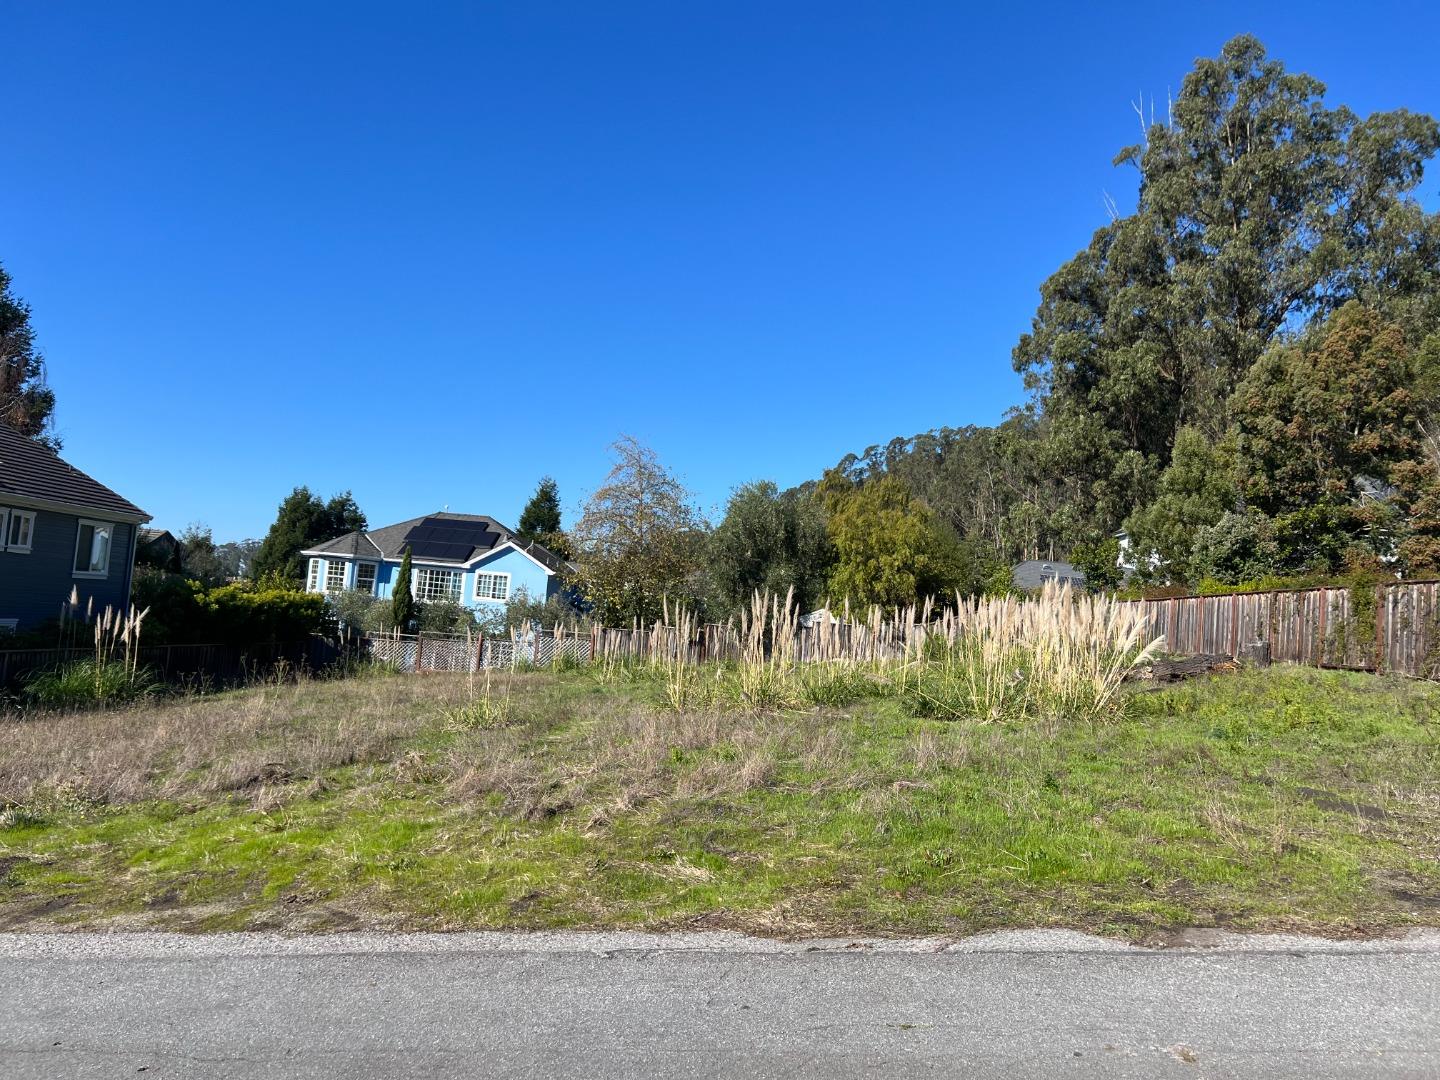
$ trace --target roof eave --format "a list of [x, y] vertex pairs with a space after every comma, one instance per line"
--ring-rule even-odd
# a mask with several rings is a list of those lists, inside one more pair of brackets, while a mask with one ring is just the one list
[[0, 499], [5, 505], [84, 516], [91, 516], [105, 520], [134, 524], [141, 524], [153, 520], [152, 516], [137, 507], [130, 511], [94, 505], [42, 499], [29, 496], [0, 491]]

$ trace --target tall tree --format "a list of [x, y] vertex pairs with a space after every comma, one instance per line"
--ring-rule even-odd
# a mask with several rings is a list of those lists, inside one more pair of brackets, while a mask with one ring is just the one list
[[57, 451], [61, 442], [52, 430], [52, 417], [55, 401], [54, 394], [46, 382], [43, 356], [36, 350], [34, 330], [30, 324], [31, 308], [12, 292], [10, 275], [0, 265], [0, 422]]
[[1141, 578], [1185, 581], [1197, 579], [1191, 569], [1191, 558], [1198, 531], [1217, 524], [1226, 513], [1234, 510], [1239, 500], [1235, 480], [1232, 444], [1215, 444], [1195, 427], [1181, 428], [1175, 440], [1170, 464], [1160, 478], [1156, 501], [1132, 514], [1125, 522]]
[[1269, 350], [1241, 382], [1232, 401], [1244, 471], [1242, 492], [1247, 504], [1273, 516], [1324, 503], [1354, 504], [1360, 485], [1377, 481], [1388, 485], [1393, 465], [1421, 455], [1422, 422], [1433, 403], [1418, 399], [1415, 358], [1401, 328], [1353, 301], [1302, 342]]
[[553, 478], [547, 476], [542, 478], [535, 492], [523, 510], [518, 523], [517, 536], [523, 539], [543, 542], [543, 537], [559, 532], [561, 528], [561, 508], [557, 485]]
[[415, 601], [413, 596], [411, 554], [407, 545], [403, 553], [400, 567], [392, 590], [391, 607], [391, 619], [394, 626], [401, 632], [407, 631], [415, 613]]
[[819, 488], [829, 510], [829, 535], [837, 557], [830, 579], [831, 600], [894, 608], [934, 597], [942, 601], [953, 598], [955, 591], [971, 592], [979, 590], [983, 568], [965, 544], [895, 477], [884, 476], [855, 487], [830, 474]]
[[602, 486], [590, 497], [574, 530], [576, 583], [600, 618], [614, 622], [647, 621], [659, 617], [665, 597], [672, 602], [694, 600], [704, 591], [702, 559], [706, 525], [681, 482], [661, 465], [654, 451], [627, 436], [613, 444], [614, 464]]
[[724, 518], [710, 536], [708, 562], [715, 593], [723, 608], [733, 611], [747, 604], [757, 590], [783, 594], [792, 589], [802, 611], [809, 611], [823, 599], [834, 554], [827, 533], [824, 509], [815, 495], [795, 489], [780, 492], [772, 481], [742, 485], [732, 493]]
[[1069, 514], [1077, 527], [1106, 531], [1149, 499], [1181, 426], [1192, 425], [1217, 440], [1228, 426], [1227, 405], [1232, 391], [1268, 346], [1296, 324], [1336, 310], [1350, 298], [1395, 306], [1432, 293], [1440, 276], [1440, 216], [1425, 213], [1413, 197], [1426, 160], [1440, 147], [1440, 128], [1432, 118], [1400, 110], [1359, 119], [1347, 108], [1326, 108], [1323, 84], [1306, 75], [1289, 73], [1251, 36], [1228, 41], [1218, 58], [1197, 60], [1164, 122], [1147, 127], [1143, 144], [1124, 149], [1115, 160], [1140, 169], [1137, 211], [1097, 231], [1089, 246], [1044, 283], [1033, 326], [1014, 350], [1014, 365], [1035, 393], [1049, 427], [1045, 444], [1050, 471], [1069, 480], [1051, 516]]
[[208, 587], [213, 587], [224, 583], [230, 575], [214, 541], [211, 528], [196, 521], [187, 526], [178, 537], [182, 549], [181, 570], [186, 577]]
[[536, 542], [563, 558], [569, 558], [570, 548], [562, 530], [561, 506], [556, 482], [550, 476], [542, 477], [535, 493], [522, 511], [516, 533], [517, 538], [525, 542]]
[[298, 583], [303, 581], [304, 567], [300, 552], [308, 547], [366, 527], [366, 518], [349, 491], [336, 495], [324, 503], [305, 486], [294, 489], [281, 504], [274, 522], [251, 562], [250, 573], [255, 580], [276, 574], [286, 581]]
[[312, 541], [322, 541], [344, 535], [349, 532], [364, 530], [368, 524], [366, 516], [360, 508], [350, 491], [346, 490], [334, 496], [326, 502], [323, 511], [316, 523], [314, 536], [307, 538]]

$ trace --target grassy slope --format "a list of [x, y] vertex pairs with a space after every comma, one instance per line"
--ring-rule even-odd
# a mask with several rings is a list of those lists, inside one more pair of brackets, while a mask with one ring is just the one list
[[1042, 728], [919, 721], [888, 699], [836, 711], [762, 715], [659, 712], [646, 685], [603, 685], [583, 676], [516, 676], [502, 727], [449, 712], [471, 698], [464, 678], [393, 678], [266, 688], [112, 714], [19, 721], [0, 729], [0, 879], [0, 927], [93, 924], [190, 928], [725, 926], [778, 934], [961, 932], [1008, 926], [1067, 925], [1147, 938], [1179, 925], [1309, 929], [1338, 934], [1440, 922], [1440, 687], [1333, 672], [1275, 668], [1137, 695], [1122, 722]]

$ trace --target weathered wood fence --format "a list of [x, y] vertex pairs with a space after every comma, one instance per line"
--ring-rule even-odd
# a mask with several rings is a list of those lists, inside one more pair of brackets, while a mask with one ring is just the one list
[[[422, 634], [410, 635], [380, 634], [363, 637], [364, 655], [405, 672], [462, 672], [521, 666], [548, 667], [561, 656], [582, 664], [609, 658], [668, 660], [680, 658], [689, 663], [739, 661], [744, 647], [739, 630], [732, 624], [715, 623], [684, 627], [656, 624], [647, 627], [544, 630], [507, 636]], [[799, 628], [791, 646], [798, 661], [819, 661], [846, 658], [865, 661], [903, 656], [907, 634], [918, 627], [892, 623], [879, 626], [834, 623], [824, 632], [814, 628]]]
[[1152, 636], [1164, 636], [1168, 652], [1189, 655], [1206, 653], [1236, 655], [1244, 643], [1259, 641], [1269, 643], [1272, 659], [1320, 666], [1396, 673], [1425, 678], [1440, 676], [1440, 581], [1414, 581], [1351, 588], [1336, 586], [1258, 593], [1182, 597], [1132, 601], [1146, 611]]

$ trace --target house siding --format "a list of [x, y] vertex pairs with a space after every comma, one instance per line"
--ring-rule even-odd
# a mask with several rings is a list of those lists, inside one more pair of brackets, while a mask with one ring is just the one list
[[81, 606], [92, 605], [97, 612], [108, 606], [122, 611], [129, 601], [127, 591], [136, 525], [114, 522], [108, 573], [104, 578], [75, 578], [73, 568], [79, 520], [108, 521], [104, 512], [82, 515], [37, 510], [31, 551], [27, 553], [0, 552], [0, 620], [17, 619], [20, 631], [57, 617], [74, 587], [78, 592]]
[[[559, 577], [550, 574], [529, 557], [514, 549], [507, 549], [483, 558], [473, 566], [463, 568], [461, 602], [467, 607], [478, 611], [503, 607], [503, 602], [491, 600], [476, 600], [475, 583], [477, 573], [508, 573], [510, 577], [510, 595], [512, 599], [522, 587], [532, 599], [547, 599], [559, 591]], [[391, 598], [399, 569], [399, 562], [382, 561], [377, 567], [376, 596], [383, 598]], [[353, 563], [379, 561], [346, 557], [337, 559], [320, 558], [320, 586], [323, 590], [329, 563], [338, 562], [347, 566], [345, 579], [347, 587], [353, 587], [355, 581]], [[432, 564], [418, 561], [412, 564], [412, 573]], [[461, 568], [450, 565], [433, 564], [438, 568], [454, 570]]]

